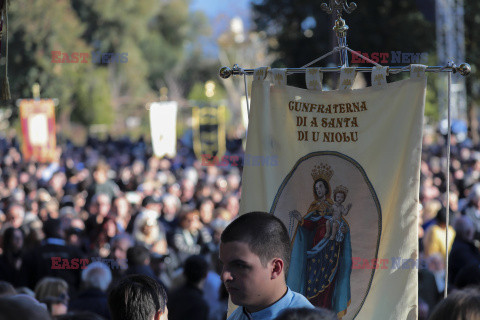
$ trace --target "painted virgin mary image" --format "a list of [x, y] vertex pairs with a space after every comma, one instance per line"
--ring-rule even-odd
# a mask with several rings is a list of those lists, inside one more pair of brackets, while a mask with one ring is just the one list
[[293, 239], [292, 246], [291, 262], [287, 279], [287, 283], [292, 290], [302, 293], [315, 306], [329, 309], [335, 312], [339, 318], [344, 316], [351, 301], [350, 286], [350, 277], [352, 265], [352, 251], [349, 225], [342, 215], [339, 230], [343, 236], [333, 238], [325, 234], [327, 221], [331, 221], [334, 213], [330, 180], [333, 175], [333, 171], [329, 165], [321, 163], [314, 166], [311, 174], [313, 179], [313, 192], [314, 200], [304, 216], [296, 210], [290, 211], [290, 216], [296, 219], [298, 223]]

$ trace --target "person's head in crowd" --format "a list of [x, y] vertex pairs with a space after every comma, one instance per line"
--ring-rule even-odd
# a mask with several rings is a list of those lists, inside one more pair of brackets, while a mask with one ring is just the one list
[[463, 290], [458, 290], [451, 293], [446, 298], [436, 305], [431, 314], [429, 320], [447, 320], [456, 319], [469, 320], [480, 319], [480, 291], [476, 288], [468, 288]]
[[435, 199], [436, 200], [431, 200], [424, 203], [424, 207], [423, 216], [424, 223], [428, 222], [436, 217], [436, 216], [438, 212], [441, 208], [441, 202]]
[[290, 309], [287, 309], [284, 311], [277, 317], [273, 320], [338, 320], [337, 316], [333, 312], [326, 309], [320, 308], [311, 309], [309, 308], [294, 308]]
[[59, 212], [59, 217], [73, 219], [77, 217], [77, 213], [74, 208], [73, 206], [65, 206], [61, 208]]
[[[448, 196], [449, 198], [450, 211], [457, 212], [458, 210], [458, 204], [459, 198], [457, 193], [452, 191], [451, 189]], [[444, 198], [444, 202], [443, 204], [446, 208], [447, 204], [447, 200], [446, 202], [447, 196], [445, 193]]]
[[25, 202], [25, 194], [24, 190], [20, 189], [16, 189], [14, 190], [13, 190], [10, 197], [12, 201], [23, 205]]
[[14, 319], [29, 320], [51, 320], [50, 315], [45, 305], [46, 304], [39, 303], [36, 299], [27, 295], [19, 294], [17, 295], [0, 297], [0, 320], [10, 320]]
[[102, 223], [100, 228], [102, 233], [106, 235], [108, 239], [108, 241], [112, 238], [117, 235], [118, 231], [118, 228], [114, 218], [112, 215], [107, 215], [104, 219]]
[[6, 185], [9, 190], [13, 190], [17, 188], [18, 186], [18, 179], [15, 173], [13, 172], [9, 174], [7, 174], [6, 181]]
[[240, 206], [238, 197], [233, 195], [229, 195], [225, 200], [225, 208], [231, 213], [233, 217], [236, 217], [238, 214]]
[[193, 182], [193, 183], [195, 186], [198, 182], [199, 175], [197, 171], [197, 168], [193, 167], [196, 165], [194, 163], [194, 166], [185, 168], [185, 169], [183, 172], [182, 178], [185, 179], [187, 179]]
[[467, 216], [461, 216], [455, 221], [455, 225], [456, 237], [466, 242], [472, 242], [474, 237], [475, 231], [474, 225], [471, 219]]
[[181, 203], [178, 197], [175, 196], [171, 194], [167, 194], [165, 195], [164, 195], [162, 200], [163, 204], [163, 217], [167, 220], [173, 220], [176, 216], [181, 207]]
[[162, 208], [162, 203], [160, 199], [154, 196], [146, 196], [142, 201], [142, 207], [149, 210], [156, 211], [154, 212], [160, 213]]
[[211, 201], [211, 199], [206, 198], [199, 202], [198, 207], [201, 222], [206, 225], [209, 225], [213, 219], [214, 205], [213, 201]]
[[212, 200], [216, 206], [220, 205], [224, 199], [224, 196], [222, 192], [217, 189], [215, 189], [212, 191], [211, 198]]
[[218, 207], [220, 208], [215, 209], [214, 214], [215, 219], [219, 219], [224, 221], [229, 222], [233, 219], [233, 215], [226, 209], [222, 207]]
[[142, 183], [138, 186], [137, 191], [141, 192], [144, 195], [149, 196], [153, 196], [157, 188], [157, 184], [154, 180], [153, 178], [147, 176], [149, 175], [147, 174]]
[[424, 178], [420, 188], [420, 196], [423, 201], [428, 201], [436, 198], [440, 196], [440, 192], [438, 188], [434, 183], [434, 178], [430, 176], [428, 176]]
[[72, 195], [66, 194], [68, 195], [63, 196], [60, 201], [59, 205], [60, 209], [66, 207], [74, 207], [74, 199]]
[[227, 180], [228, 192], [236, 192], [238, 189], [240, 185], [241, 179], [240, 175], [236, 170], [232, 170], [227, 176]]
[[158, 222], [158, 213], [149, 209], [145, 210], [135, 219], [133, 231], [133, 235], [136, 241], [144, 243], [148, 245], [153, 245], [154, 242], [160, 239], [161, 235], [160, 232], [160, 228]]
[[180, 216], [180, 225], [183, 230], [187, 230], [191, 233], [195, 233], [196, 232], [203, 227], [202, 222], [201, 224], [199, 212], [188, 207], [182, 209], [182, 212]]
[[67, 313], [68, 307], [69, 298], [68, 291], [69, 290], [67, 282], [62, 279], [53, 277], [45, 277], [38, 282], [35, 287], [35, 298], [39, 301], [46, 304], [51, 315], [55, 316]]
[[208, 263], [204, 257], [200, 255], [192, 255], [185, 261], [183, 273], [185, 277], [187, 284], [198, 287], [202, 288], [208, 273], [209, 267]]
[[226, 194], [228, 190], [228, 185], [227, 180], [222, 176], [218, 176], [215, 182], [215, 186], [222, 194]]
[[141, 176], [145, 169], [145, 165], [144, 165], [143, 161], [137, 159], [137, 160], [134, 161], [132, 165], [132, 172], [134, 175], [135, 176]]
[[141, 245], [135, 245], [127, 250], [127, 262], [129, 267], [141, 266], [150, 264], [150, 254], [149, 250], [145, 247]]
[[81, 245], [82, 240], [81, 240], [83, 233], [83, 229], [81, 229], [75, 226], [70, 225], [70, 227], [65, 230], [65, 240], [68, 245], [78, 246], [82, 246]]
[[[90, 213], [98, 216], [103, 218], [107, 216], [109, 214], [111, 207], [111, 199], [108, 194], [101, 193], [93, 196], [91, 203], [91, 211]], [[93, 208], [94, 212], [91, 212]]]
[[39, 220], [34, 220], [36, 221], [32, 221], [29, 225], [29, 232], [25, 238], [24, 241], [24, 248], [27, 249], [36, 247], [36, 246], [41, 244], [41, 242], [45, 239], [45, 235], [43, 229], [43, 222]]
[[[230, 222], [223, 219], [217, 218], [216, 219], [212, 221], [210, 225], [213, 231], [213, 240], [214, 244], [219, 245], [220, 241], [221, 235]], [[227, 211], [224, 209], [223, 209], [223, 210]]]
[[22, 225], [24, 220], [25, 214], [24, 206], [17, 202], [10, 203], [6, 211], [6, 222], [10, 225], [15, 228], [20, 228]]
[[105, 183], [108, 179], [108, 172], [109, 168], [108, 164], [104, 161], [99, 161], [97, 165], [95, 167], [93, 173], [93, 177], [96, 183], [101, 185]]
[[282, 297], [286, 291], [286, 277], [290, 260], [290, 241], [287, 229], [279, 219], [271, 214], [260, 212], [252, 212], [240, 216], [227, 226], [221, 236], [220, 251], [220, 259], [224, 265], [221, 276], [222, 280], [230, 294], [231, 299], [234, 304], [246, 307], [249, 312], [256, 312], [271, 305]]
[[16, 295], [17, 293], [13, 285], [6, 281], [0, 281], [0, 297]]
[[211, 196], [212, 192], [212, 186], [203, 182], [199, 182], [197, 185], [196, 198], [201, 199], [209, 198]]
[[[436, 216], [435, 218], [437, 225], [443, 229], [446, 229], [447, 216], [447, 212], [446, 208], [442, 206], [440, 210], [438, 211]], [[449, 221], [449, 224], [454, 224], [454, 217], [451, 211], [449, 217], [450, 217]]]
[[195, 184], [192, 180], [183, 178], [181, 181], [181, 195], [180, 199], [182, 203], [189, 202], [193, 198], [195, 191]]
[[43, 230], [46, 238], [53, 238], [64, 239], [65, 235], [62, 222], [60, 219], [49, 219], [43, 223]]
[[64, 173], [60, 171], [58, 171], [53, 174], [48, 183], [49, 189], [52, 195], [56, 197], [57, 200], [60, 200], [64, 193], [63, 188], [67, 181], [66, 177]]
[[472, 286], [480, 287], [480, 265], [477, 263], [474, 264], [470, 265], [461, 268], [454, 280], [454, 285], [456, 289], [461, 289]]
[[73, 312], [68, 312], [67, 314], [59, 316], [57, 316], [55, 320], [104, 320], [106, 319], [96, 313], [89, 311], [71, 311]]
[[39, 204], [49, 202], [52, 198], [50, 194], [46, 189], [42, 188], [40, 188], [37, 192], [37, 202], [38, 200]]
[[169, 185], [167, 189], [168, 194], [170, 194], [178, 198], [181, 196], [182, 192], [180, 185], [176, 182], [174, 182]]
[[86, 269], [82, 270], [81, 276], [83, 285], [85, 289], [94, 288], [99, 289], [105, 293], [112, 280], [112, 275], [109, 267], [105, 264], [101, 262], [97, 261], [89, 264]]
[[118, 235], [111, 239], [110, 243], [111, 251], [111, 257], [116, 260], [121, 261], [125, 261], [127, 258], [127, 250], [133, 246], [134, 244], [132, 237], [127, 233], [123, 233]]
[[144, 275], [130, 275], [121, 280], [116, 287], [111, 290], [108, 296], [108, 303], [112, 320], [168, 320], [167, 298], [165, 290], [156, 280]]
[[125, 196], [121, 196], [116, 198], [115, 197], [112, 208], [113, 213], [116, 217], [116, 221], [124, 228], [122, 229], [126, 229], [131, 218], [131, 206], [126, 197]]
[[38, 215], [39, 207], [37, 200], [33, 199], [33, 200], [30, 199], [25, 202], [25, 207], [26, 211], [35, 215]]
[[87, 199], [85, 190], [84, 192], [80, 192], [75, 195], [74, 196], [74, 207], [76, 211], [76, 212], [80, 212], [82, 208], [84, 208], [86, 204], [86, 199]]
[[24, 234], [22, 230], [18, 228], [10, 227], [4, 231], [3, 238], [3, 253], [8, 256], [17, 257], [21, 256], [24, 243]]
[[473, 185], [468, 196], [469, 205], [478, 209], [480, 208], [480, 183], [477, 183]]

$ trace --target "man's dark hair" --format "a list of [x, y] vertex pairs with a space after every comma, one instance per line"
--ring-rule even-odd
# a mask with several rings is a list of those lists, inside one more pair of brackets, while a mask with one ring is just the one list
[[207, 277], [209, 267], [207, 261], [202, 256], [198, 255], [193, 255], [188, 258], [185, 263], [184, 268], [184, 274], [188, 283], [196, 285], [203, 279]]
[[227, 226], [221, 236], [221, 242], [224, 243], [236, 241], [244, 242], [248, 244], [250, 250], [259, 257], [264, 268], [270, 260], [276, 257], [281, 258], [284, 263], [285, 276], [287, 274], [290, 261], [290, 239], [286, 228], [280, 219], [266, 212], [252, 212], [240, 216]]
[[148, 249], [145, 247], [141, 245], [135, 245], [137, 246], [130, 247], [127, 251], [126, 258], [127, 256], [127, 262], [129, 266], [141, 266], [145, 264], [145, 260], [150, 257], [150, 253]]
[[167, 296], [164, 288], [157, 281], [150, 277], [143, 275], [130, 275], [119, 281], [116, 287], [111, 290], [108, 296], [108, 304], [112, 320], [151, 320], [154, 315], [159, 311], [164, 313], [167, 301]]
[[291, 309], [288, 309], [283, 312], [276, 318], [273, 320], [338, 320], [337, 316], [332, 312], [326, 309], [320, 308], [310, 309], [312, 308], [295, 308]]
[[43, 230], [46, 238], [58, 238], [63, 239], [62, 224], [61, 220], [59, 219], [49, 219], [44, 223], [43, 228]]

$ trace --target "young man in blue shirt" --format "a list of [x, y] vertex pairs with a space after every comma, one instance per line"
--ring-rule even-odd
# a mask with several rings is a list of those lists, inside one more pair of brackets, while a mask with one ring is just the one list
[[305, 307], [314, 308], [312, 304], [303, 296], [290, 290], [286, 284], [286, 276], [290, 260], [290, 241], [287, 230], [281, 221], [271, 214], [260, 212], [252, 212], [242, 215], [235, 220], [222, 232], [220, 248], [220, 259], [223, 263], [222, 278], [233, 303], [239, 306], [230, 316], [227, 320], [262, 320], [273, 319], [284, 309]]

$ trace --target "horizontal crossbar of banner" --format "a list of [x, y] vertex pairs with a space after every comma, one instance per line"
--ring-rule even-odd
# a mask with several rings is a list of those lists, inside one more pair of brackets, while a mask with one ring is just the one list
[[[463, 76], [467, 76], [471, 73], [471, 69], [470, 65], [466, 63], [463, 63], [458, 66], [454, 65], [440, 66], [427, 66], [426, 72], [450, 72], [457, 73], [457, 72]], [[233, 75], [253, 75], [255, 69], [244, 69], [238, 66], [239, 65], [234, 65], [233, 68], [226, 67], [222, 67], [219, 72], [220, 78], [226, 79]], [[395, 67], [388, 66], [387, 74], [394, 74], [402, 72], [410, 72], [410, 65], [406, 66], [393, 66]], [[303, 73], [312, 68], [285, 68], [287, 74], [294, 74]], [[325, 67], [319, 68], [321, 72], [337, 72], [341, 71], [342, 67], [338, 66], [339, 67]], [[358, 72], [372, 72], [373, 67], [357, 67], [354, 69]]]

